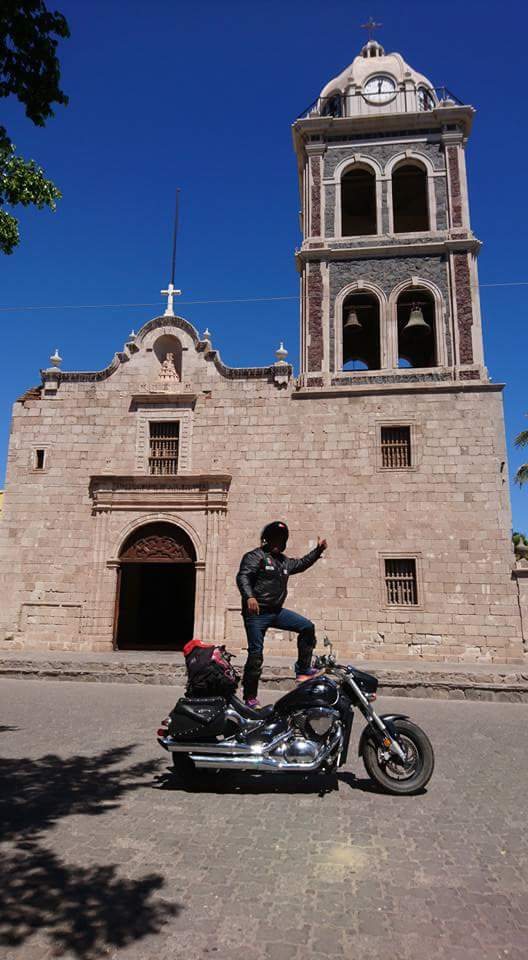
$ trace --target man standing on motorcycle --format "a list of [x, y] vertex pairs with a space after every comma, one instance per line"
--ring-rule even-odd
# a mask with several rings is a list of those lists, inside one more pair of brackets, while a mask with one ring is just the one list
[[327, 540], [318, 538], [317, 546], [302, 558], [298, 559], [287, 558], [284, 554], [289, 534], [287, 525], [279, 520], [266, 525], [261, 534], [261, 547], [246, 553], [242, 558], [236, 581], [242, 597], [242, 613], [248, 641], [248, 655], [243, 676], [243, 693], [246, 704], [252, 707], [258, 706], [257, 694], [259, 680], [262, 670], [264, 637], [269, 627], [298, 633], [298, 658], [294, 668], [297, 680], [302, 680], [317, 673], [316, 669], [311, 666], [312, 652], [316, 644], [314, 624], [306, 618], [284, 608], [287, 592], [288, 577], [306, 570], [316, 562], [327, 547]]

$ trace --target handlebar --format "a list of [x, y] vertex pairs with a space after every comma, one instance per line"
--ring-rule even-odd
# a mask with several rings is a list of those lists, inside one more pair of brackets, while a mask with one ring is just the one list
[[332, 653], [328, 655], [322, 655], [315, 658], [314, 665], [319, 669], [328, 669], [341, 670], [347, 673], [348, 669], [347, 665], [339, 664]]

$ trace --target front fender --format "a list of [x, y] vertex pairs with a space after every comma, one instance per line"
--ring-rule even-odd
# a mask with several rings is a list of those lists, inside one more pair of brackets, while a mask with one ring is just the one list
[[[396, 733], [394, 728], [393, 721], [397, 719], [409, 719], [408, 715], [396, 714], [390, 715], [380, 715], [380, 718], [384, 723], [392, 737], [395, 737]], [[358, 749], [358, 755], [362, 756], [366, 740], [372, 735], [372, 732], [377, 733], [377, 729], [373, 726], [367, 725], [364, 729], [360, 738]]]

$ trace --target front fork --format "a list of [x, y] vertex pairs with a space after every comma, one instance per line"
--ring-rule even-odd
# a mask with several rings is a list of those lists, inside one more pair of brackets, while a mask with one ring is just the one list
[[367, 721], [368, 727], [364, 730], [360, 739], [359, 754], [362, 755], [365, 741], [369, 732], [373, 733], [380, 748], [386, 754], [385, 759], [390, 759], [390, 755], [396, 756], [403, 764], [407, 759], [406, 754], [397, 741], [397, 734], [392, 722], [397, 718], [408, 719], [402, 715], [390, 715], [378, 716], [372, 708], [369, 696], [363, 692], [349, 672], [346, 677], [346, 682], [353, 692], [358, 706]]
[[406, 754], [397, 741], [397, 732], [394, 726], [394, 720], [399, 719], [408, 719], [406, 715], [385, 715], [379, 716], [371, 710], [367, 711], [362, 711], [369, 725], [363, 731], [360, 740], [358, 750], [358, 754], [362, 756], [366, 741], [373, 734], [386, 760], [390, 759], [390, 755], [395, 756], [403, 763], [406, 763], [407, 758]]

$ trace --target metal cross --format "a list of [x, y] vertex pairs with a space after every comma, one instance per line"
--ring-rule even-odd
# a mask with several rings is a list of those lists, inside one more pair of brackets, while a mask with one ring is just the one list
[[373, 34], [375, 30], [383, 26], [383, 24], [375, 22], [371, 15], [368, 21], [364, 24], [360, 28], [368, 30], [369, 36], [369, 41], [373, 39]]

